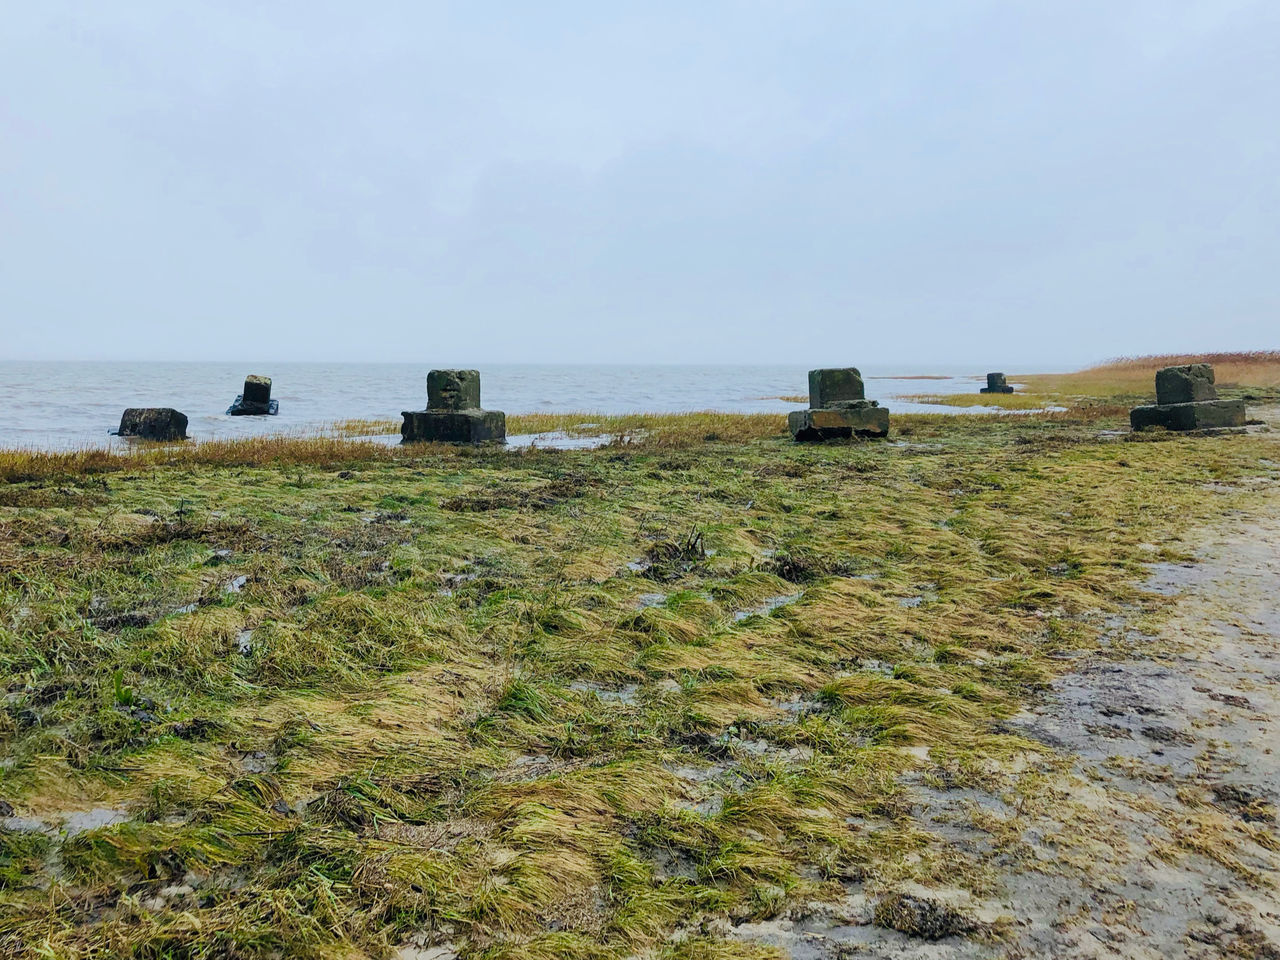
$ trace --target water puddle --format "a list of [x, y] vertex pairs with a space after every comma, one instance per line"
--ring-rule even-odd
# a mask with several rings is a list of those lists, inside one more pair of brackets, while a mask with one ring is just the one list
[[425, 945], [429, 942], [429, 934], [422, 934], [411, 938], [406, 944], [397, 948], [393, 956], [395, 960], [458, 960], [458, 953], [456, 948], [450, 943], [434, 946]]
[[476, 572], [448, 574], [443, 576], [444, 585], [437, 591], [437, 595], [445, 597], [452, 597], [455, 591], [466, 583], [476, 580], [480, 575]]
[[589, 681], [574, 681], [567, 686], [569, 690], [578, 693], [592, 693], [602, 701], [608, 703], [618, 703], [626, 705], [633, 705], [638, 701], [639, 687], [635, 684], [629, 684], [619, 688], [611, 688]]
[[791, 594], [774, 596], [766, 599], [763, 603], [756, 607], [735, 612], [733, 617], [734, 621], [738, 622], [757, 615], [766, 615], [783, 606], [794, 602], [802, 597], [802, 591]]
[[920, 592], [915, 595], [907, 597], [901, 597], [897, 599], [898, 604], [904, 608], [910, 609], [919, 607], [925, 603], [938, 600], [937, 585], [933, 583], [924, 583], [917, 588]]
[[895, 668], [893, 664], [883, 661], [871, 658], [860, 660], [858, 672], [874, 673], [883, 676], [890, 677], [894, 674]]
[[814, 697], [797, 696], [784, 700], [774, 700], [770, 701], [773, 706], [793, 717], [797, 718], [821, 712], [825, 709], [825, 703]]
[[713, 817], [721, 812], [727, 795], [739, 792], [747, 785], [747, 781], [733, 764], [713, 764], [706, 767], [685, 766], [666, 767], [672, 774], [689, 785], [689, 796], [673, 798], [673, 803], [679, 809], [691, 811], [705, 817]]
[[46, 817], [27, 817], [11, 816], [0, 819], [0, 825], [9, 830], [27, 832], [41, 832], [53, 837], [62, 834], [69, 838], [88, 831], [124, 822], [130, 818], [125, 810], [105, 807], [97, 807], [86, 811], [71, 811]]
[[264, 774], [272, 772], [277, 767], [277, 759], [274, 755], [267, 752], [258, 750], [256, 751], [242, 752], [234, 763], [243, 774]]
[[608, 445], [614, 437], [606, 435], [577, 436], [561, 431], [552, 431], [543, 433], [512, 435], [507, 437], [506, 446], [509, 450], [543, 449], [566, 450], [592, 450]]
[[1192, 573], [1198, 566], [1194, 563], [1157, 562], [1145, 565], [1150, 575], [1148, 581], [1142, 585], [1144, 590], [1164, 596], [1174, 596], [1183, 592], [1194, 580]]
[[125, 811], [109, 808], [94, 808], [88, 811], [74, 813], [68, 816], [62, 825], [62, 830], [70, 837], [87, 831], [101, 828], [123, 822], [129, 819], [128, 815]]

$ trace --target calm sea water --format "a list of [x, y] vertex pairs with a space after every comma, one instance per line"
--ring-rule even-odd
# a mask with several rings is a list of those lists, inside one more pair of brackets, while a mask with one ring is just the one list
[[[272, 433], [309, 433], [344, 419], [399, 419], [402, 410], [425, 408], [427, 366], [414, 364], [156, 363], [77, 363], [0, 361], [0, 447], [55, 449], [110, 445], [123, 408], [134, 406], [173, 406], [189, 416], [188, 435], [196, 439]], [[714, 410], [732, 412], [783, 412], [803, 405], [780, 398], [807, 394], [807, 368], [795, 366], [624, 366], [489, 365], [482, 368], [482, 405], [512, 413], [553, 412], [621, 413]], [[874, 379], [879, 376], [936, 374], [942, 371], [864, 370], [868, 396], [897, 411], [961, 412], [960, 408], [914, 404], [896, 398], [903, 394], [975, 392], [980, 384], [978, 371], [948, 371], [945, 379]], [[224, 414], [250, 372], [273, 377], [273, 397], [279, 400], [278, 417], [229, 417]]]

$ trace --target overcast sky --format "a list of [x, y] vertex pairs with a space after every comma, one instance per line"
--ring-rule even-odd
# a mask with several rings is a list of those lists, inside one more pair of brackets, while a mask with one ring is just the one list
[[1060, 368], [1124, 353], [1280, 346], [1280, 4], [1274, 0], [1064, 0], [1057, 2], [788, 0], [496, 3], [136, 0], [114, 3], [10, 0], [0, 30], [0, 358], [668, 362], [922, 363]]

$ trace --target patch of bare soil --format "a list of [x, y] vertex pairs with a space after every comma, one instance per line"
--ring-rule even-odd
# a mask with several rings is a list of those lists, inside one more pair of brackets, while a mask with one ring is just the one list
[[1280, 760], [1273, 725], [1280, 706], [1280, 490], [1263, 494], [1259, 509], [1200, 536], [1197, 563], [1155, 567], [1149, 588], [1176, 597], [1176, 610], [1144, 657], [1142, 635], [1123, 636], [1131, 656], [1108, 661], [1089, 656], [1078, 672], [1060, 678], [1051, 696], [1018, 719], [1024, 734], [1073, 757], [1060, 816], [1034, 826], [1033, 854], [1051, 869], [1022, 872], [1009, 881], [1008, 911], [1017, 925], [1015, 956], [1280, 958], [1280, 834], [1276, 831], [1275, 808], [1280, 799]]
[[978, 898], [966, 889], [910, 887], [888, 897], [854, 887], [846, 901], [796, 910], [779, 919], [724, 930], [726, 935], [775, 945], [794, 958], [892, 958], [896, 960], [961, 960], [965, 958], [1159, 958], [1280, 960], [1280, 751], [1274, 719], [1280, 716], [1280, 489], [1273, 480], [1255, 484], [1248, 509], [1190, 539], [1196, 563], [1153, 565], [1148, 590], [1174, 598], [1174, 611], [1155, 637], [1142, 634], [1122, 616], [1111, 617], [1099, 648], [1077, 654], [1078, 670], [1060, 676], [1049, 693], [1014, 720], [1014, 731], [1041, 746], [989, 778], [987, 789], [947, 787], [945, 770], [925, 768], [909, 781], [916, 821], [964, 861], [992, 869], [996, 893]]

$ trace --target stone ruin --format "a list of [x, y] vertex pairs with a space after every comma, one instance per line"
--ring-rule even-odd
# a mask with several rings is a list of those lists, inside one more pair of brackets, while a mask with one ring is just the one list
[[1245, 424], [1245, 409], [1243, 400], [1218, 400], [1213, 367], [1206, 362], [1161, 368], [1156, 374], [1156, 404], [1133, 407], [1130, 416], [1132, 430], [1136, 431], [1156, 427], [1179, 431], [1239, 427]]
[[117, 433], [121, 437], [132, 437], [153, 441], [175, 441], [187, 439], [186, 429], [188, 424], [188, 417], [174, 408], [128, 408], [123, 413]]
[[791, 412], [788, 416], [788, 425], [793, 438], [798, 441], [817, 441], [853, 437], [886, 437], [890, 423], [888, 410], [879, 406], [878, 402], [865, 399], [864, 382], [857, 368], [829, 368], [809, 371], [810, 408]]
[[427, 377], [428, 405], [426, 411], [403, 411], [402, 442], [474, 443], [505, 440], [505, 414], [501, 411], [487, 411], [480, 408], [480, 376], [477, 370], [431, 370]]
[[997, 393], [1010, 394], [1014, 392], [1014, 388], [1006, 382], [1005, 374], [1001, 372], [995, 372], [986, 374], [987, 386], [980, 389], [979, 393], [988, 394]]
[[278, 401], [271, 398], [272, 378], [258, 375], [248, 375], [245, 380], [243, 390], [226, 412], [229, 416], [278, 415]]

